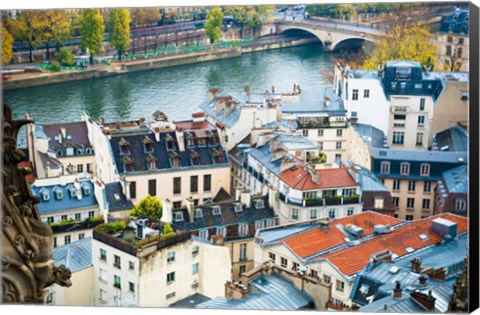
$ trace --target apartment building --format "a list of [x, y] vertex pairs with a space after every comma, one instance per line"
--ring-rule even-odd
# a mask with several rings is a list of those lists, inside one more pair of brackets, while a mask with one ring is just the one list
[[142, 220], [131, 224], [123, 231], [111, 234], [96, 229], [93, 234], [92, 252], [93, 262], [93, 306], [159, 307], [167, 307], [181, 300], [196, 294], [201, 294], [210, 298], [224, 295], [224, 283], [230, 279], [231, 263], [227, 247], [218, 246], [192, 236], [190, 232], [180, 231], [167, 239], [161, 236], [158, 223]]
[[443, 172], [441, 177], [436, 186], [434, 192], [435, 196], [434, 205], [434, 214], [449, 212], [468, 217], [469, 212], [468, 199], [468, 170], [466, 165], [462, 165], [447, 171]]
[[469, 71], [469, 10], [460, 10], [454, 12], [449, 16], [443, 18], [439, 31], [436, 35], [436, 57], [437, 63], [436, 68], [441, 71]]
[[417, 151], [386, 149], [378, 149], [376, 148], [372, 150], [372, 171], [385, 185], [392, 192], [393, 203], [398, 209], [396, 216], [401, 219], [410, 220], [418, 219], [427, 217], [433, 215], [435, 196], [434, 192], [441, 177], [443, 172], [447, 171], [467, 163], [467, 151], [452, 152], [432, 151]]
[[371, 125], [356, 123], [352, 123], [347, 132], [347, 151], [346, 159], [360, 166], [370, 170], [372, 165], [371, 152], [372, 148], [388, 148], [387, 140], [383, 132], [379, 129]]

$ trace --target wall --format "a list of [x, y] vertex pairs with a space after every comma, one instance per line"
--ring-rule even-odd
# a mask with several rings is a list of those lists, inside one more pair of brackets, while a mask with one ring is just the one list
[[[238, 281], [240, 279], [239, 274], [240, 270], [240, 266], [244, 265], [246, 267], [245, 271], [251, 270], [254, 266], [254, 244], [253, 239], [244, 239], [230, 242], [226, 242], [225, 245], [228, 249], [231, 261], [232, 269], [231, 277], [234, 281]], [[247, 252], [245, 261], [240, 259], [240, 244], [247, 244]]]
[[220, 296], [224, 296], [224, 284], [231, 279], [231, 269], [232, 263], [228, 248], [224, 246], [220, 246], [212, 245], [201, 242], [194, 241], [192, 246], [199, 246], [200, 250], [199, 257], [199, 279], [200, 283], [198, 292], [212, 299]]
[[47, 290], [53, 293], [53, 301], [51, 305], [64, 306], [92, 306], [93, 298], [93, 267], [91, 266], [87, 268], [73, 273], [71, 278], [72, 286], [68, 288], [59, 286], [55, 284]]
[[347, 141], [346, 160], [354, 163], [364, 167], [370, 170], [372, 161], [371, 162], [370, 148], [352, 126], [349, 126], [346, 133], [347, 135]]
[[82, 238], [85, 238], [92, 237], [93, 231], [92, 233], [92, 229], [84, 229], [82, 230], [75, 230], [62, 233], [56, 233], [53, 235], [54, 241], [54, 247], [57, 247], [62, 246], [66, 244], [65, 239], [66, 236], [70, 236], [70, 243], [73, 242], [77, 241], [81, 239], [80, 236], [82, 233]]
[[[457, 71], [469, 72], [469, 36], [453, 34], [446, 34], [437, 34], [436, 39], [436, 60], [435, 71], [450, 71], [452, 59], [456, 62], [460, 64], [460, 67], [454, 69]], [[452, 58], [452, 54], [458, 53], [458, 47], [462, 47], [462, 56], [458, 57]], [[447, 54], [447, 46], [450, 46], [451, 51], [449, 56]], [[458, 40], [463, 39], [464, 43], [460, 44]], [[448, 41], [449, 37], [451, 38], [451, 42]]]

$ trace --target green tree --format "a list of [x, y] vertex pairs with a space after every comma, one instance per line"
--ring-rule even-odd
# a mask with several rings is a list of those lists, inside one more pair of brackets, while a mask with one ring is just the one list
[[93, 65], [93, 56], [104, 51], [104, 32], [105, 28], [102, 16], [99, 9], [86, 9], [81, 12], [79, 23], [80, 27], [80, 31], [81, 37], [80, 42], [82, 49], [86, 50], [88, 47], [90, 55], [90, 61]]
[[75, 62], [74, 61], [74, 56], [72, 52], [66, 47], [62, 47], [58, 53], [56, 54], [55, 58], [61, 65], [68, 66], [73, 66]]
[[49, 46], [50, 42], [55, 42], [56, 46], [56, 51], [58, 52], [62, 43], [67, 40], [71, 38], [72, 31], [71, 22], [71, 15], [65, 10], [48, 10], [44, 12], [46, 20], [44, 31], [44, 36], [46, 44], [47, 50], [47, 59], [51, 59], [50, 58]]
[[153, 196], [148, 195], [140, 201], [131, 212], [130, 215], [135, 217], [139, 217], [143, 216], [159, 220], [161, 219], [163, 210], [163, 206], [161, 202], [158, 198]]
[[335, 17], [339, 19], [343, 19], [350, 20], [352, 16], [356, 16], [357, 15], [355, 7], [351, 4], [340, 4], [339, 6], [338, 4], [334, 10], [335, 14]]
[[207, 20], [205, 24], [205, 33], [206, 35], [209, 39], [211, 45], [220, 38], [221, 34], [221, 30], [223, 21], [224, 13], [223, 13], [221, 8], [217, 7], [216, 7], [211, 10], [208, 13], [206, 18]]
[[161, 20], [162, 16], [159, 8], [130, 8], [129, 10], [132, 23], [137, 27], [142, 26], [156, 26], [159, 20]]
[[233, 19], [235, 24], [236, 25], [240, 27], [240, 37], [243, 38], [243, 33], [244, 27], [247, 21], [247, 17], [246, 8], [243, 6], [229, 6], [225, 8], [225, 15], [232, 16]]
[[376, 70], [379, 64], [385, 64], [387, 60], [409, 60], [418, 61], [424, 66], [429, 63], [434, 64], [436, 52], [436, 47], [432, 40], [432, 36], [428, 28], [414, 24], [414, 26], [404, 27], [395, 26], [385, 37], [376, 44], [370, 56], [366, 58], [366, 59], [362, 68]]
[[166, 223], [163, 230], [163, 237], [167, 238], [170, 237], [175, 236], [176, 234], [173, 230], [170, 223]]
[[2, 52], [1, 50], [2, 58], [2, 64], [6, 64], [10, 62], [13, 56], [13, 37], [8, 31], [6, 27], [2, 25]]
[[129, 50], [130, 44], [130, 21], [131, 21], [128, 9], [114, 9], [110, 10], [109, 25], [108, 29], [110, 37], [110, 42], [111, 46], [115, 48], [118, 54], [119, 60], [121, 60], [123, 54]]

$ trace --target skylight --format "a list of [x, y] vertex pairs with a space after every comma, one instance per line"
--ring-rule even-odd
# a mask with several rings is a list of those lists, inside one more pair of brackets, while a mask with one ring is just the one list
[[409, 253], [413, 252], [414, 250], [412, 247], [408, 246], [404, 248], [406, 249], [405, 250]]
[[419, 234], [419, 238], [422, 240], [424, 240], [424, 241], [429, 239], [429, 237], [425, 234], [421, 233], [423, 234]]

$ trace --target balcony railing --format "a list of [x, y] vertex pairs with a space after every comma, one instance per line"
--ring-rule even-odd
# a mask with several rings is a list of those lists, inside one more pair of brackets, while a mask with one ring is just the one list
[[356, 195], [346, 198], [340, 196], [336, 197], [331, 197], [309, 198], [305, 198], [302, 200], [297, 199], [289, 198], [283, 194], [279, 193], [279, 199], [283, 202], [294, 205], [302, 206], [305, 207], [322, 206], [341, 205], [362, 203], [360, 196]]

